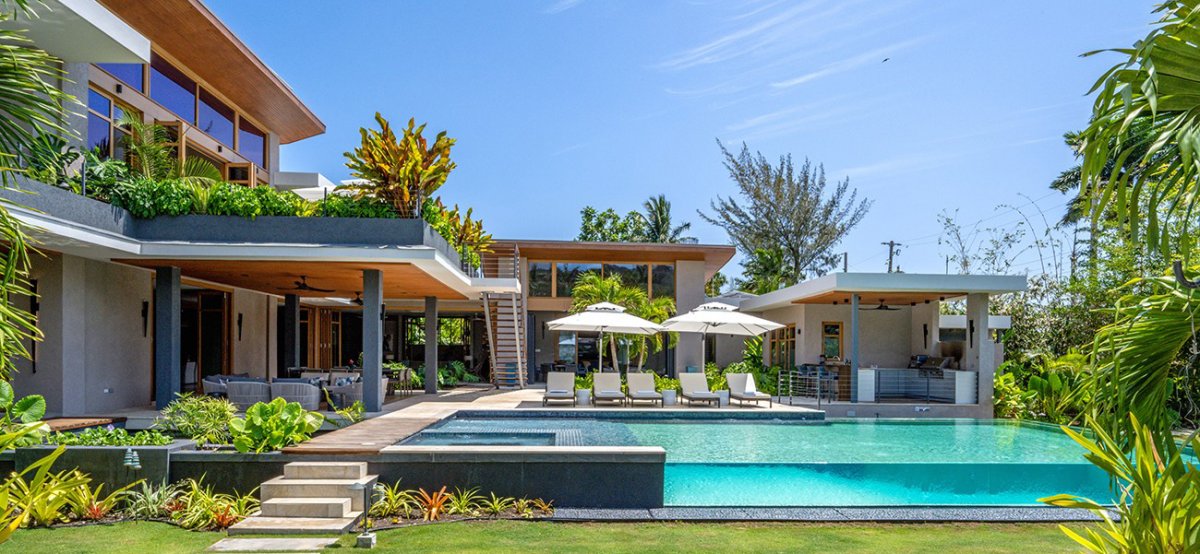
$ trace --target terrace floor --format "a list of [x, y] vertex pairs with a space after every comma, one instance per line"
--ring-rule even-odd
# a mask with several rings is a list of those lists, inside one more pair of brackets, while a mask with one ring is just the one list
[[[433, 395], [420, 394], [401, 398], [385, 405], [383, 413], [352, 426], [318, 436], [302, 444], [284, 449], [288, 454], [373, 454], [460, 410], [508, 410], [547, 411], [578, 410], [621, 411], [631, 409], [619, 406], [581, 406], [573, 408], [562, 402], [543, 408], [542, 403], [543, 387], [512, 390], [502, 390], [480, 387], [461, 387]], [[723, 408], [676, 406], [661, 408], [644, 407], [639, 409], [694, 412], [709, 411], [726, 412], [745, 411], [815, 412], [809, 407], [784, 405], [776, 403], [773, 407], [748, 405], [744, 408], [734, 404]]]

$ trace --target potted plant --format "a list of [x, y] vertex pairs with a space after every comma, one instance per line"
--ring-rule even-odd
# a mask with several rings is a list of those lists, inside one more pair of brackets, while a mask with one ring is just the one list
[[376, 545], [376, 535], [374, 531], [372, 531], [372, 522], [370, 517], [364, 517], [362, 524], [362, 531], [356, 536], [356, 547], [370, 549]]

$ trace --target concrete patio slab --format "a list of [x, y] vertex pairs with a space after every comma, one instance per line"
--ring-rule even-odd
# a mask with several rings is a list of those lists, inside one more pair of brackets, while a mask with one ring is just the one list
[[335, 544], [339, 540], [335, 538], [224, 538], [211, 546], [206, 550], [214, 552], [318, 552]]

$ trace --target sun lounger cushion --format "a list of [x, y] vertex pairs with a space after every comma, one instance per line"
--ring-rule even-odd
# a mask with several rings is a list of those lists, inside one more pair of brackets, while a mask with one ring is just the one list
[[546, 394], [553, 395], [565, 395], [572, 394], [571, 391], [563, 390], [549, 390]]

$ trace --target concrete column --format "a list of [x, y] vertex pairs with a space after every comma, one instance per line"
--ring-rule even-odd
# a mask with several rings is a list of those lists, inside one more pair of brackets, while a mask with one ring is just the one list
[[286, 294], [284, 301], [283, 324], [283, 359], [278, 372], [278, 376], [288, 376], [288, 368], [301, 366], [301, 343], [299, 335], [301, 331], [300, 320], [300, 303], [298, 295], [292, 294]]
[[382, 375], [383, 338], [383, 307], [382, 274], [380, 270], [369, 269], [363, 271], [363, 290], [362, 294], [363, 306], [362, 318], [363, 364], [363, 402], [367, 412], [381, 412], [380, 392]]
[[[991, 406], [994, 386], [993, 380], [996, 368], [995, 357], [995, 347], [990, 337], [989, 320], [989, 295], [985, 293], [967, 295], [967, 344], [962, 368], [977, 371], [978, 402], [980, 406]], [[987, 414], [992, 413], [989, 408]]]
[[155, 373], [155, 400], [157, 409], [165, 408], [174, 398], [175, 394], [181, 391], [181, 273], [179, 267], [157, 267], [155, 271], [155, 305], [154, 309], [155, 321], [154, 363]]
[[859, 357], [859, 324], [860, 320], [859, 315], [859, 304], [860, 298], [858, 294], [852, 294], [850, 307], [851, 311], [850, 335], [851, 339], [850, 354], [851, 392], [851, 402], [858, 402], [858, 382], [860, 362]]
[[59, 81], [61, 90], [77, 98], [82, 104], [64, 103], [63, 126], [72, 133], [63, 136], [69, 145], [81, 151], [86, 150], [86, 145], [91, 137], [87, 137], [87, 109], [90, 63], [73, 62], [63, 64], [64, 77]]
[[430, 394], [436, 394], [437, 390], [438, 348], [438, 299], [434, 297], [425, 297], [425, 393]]
[[[705, 263], [701, 261], [677, 261], [676, 266], [676, 288], [675, 292], [677, 313], [685, 313], [703, 304], [706, 299], [704, 288], [705, 282]], [[676, 375], [683, 372], [687, 366], [701, 366], [703, 362], [703, 337], [697, 333], [680, 333], [675, 349], [673, 369]]]

